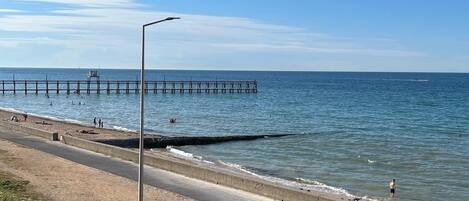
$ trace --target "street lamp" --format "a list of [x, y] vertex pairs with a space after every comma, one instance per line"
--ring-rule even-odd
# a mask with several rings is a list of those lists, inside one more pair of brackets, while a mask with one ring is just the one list
[[139, 150], [139, 162], [138, 185], [138, 190], [139, 192], [138, 197], [138, 201], [143, 201], [143, 181], [144, 161], [143, 163], [144, 157], [144, 96], [145, 90], [144, 92], [145, 87], [144, 82], [144, 76], [145, 44], [145, 27], [166, 21], [168, 21], [177, 19], [181, 19], [178, 17], [167, 17], [167, 18], [157, 21], [146, 24], [143, 25], [142, 30], [142, 62], [141, 69], [140, 98], [140, 127]]

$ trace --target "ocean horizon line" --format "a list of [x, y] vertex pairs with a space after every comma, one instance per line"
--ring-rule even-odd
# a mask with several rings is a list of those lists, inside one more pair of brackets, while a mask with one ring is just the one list
[[[410, 73], [429, 74], [469, 74], [469, 71], [466, 72], [462, 71], [363, 71], [357, 70], [353, 71], [345, 70], [254, 70], [244, 69], [240, 70], [232, 69], [182, 69], [160, 68], [150, 68], [146, 67], [145, 70], [154, 71], [194, 71], [201, 72], [205, 71], [228, 72], [308, 72], [315, 73], [313, 72], [322, 73], [407, 73], [412, 74]], [[24, 66], [0, 66], [0, 69], [50, 69], [67, 69], [98, 70], [140, 70], [140, 67], [136, 68], [119, 68], [105, 67], [101, 68], [81, 67], [46, 67]]]

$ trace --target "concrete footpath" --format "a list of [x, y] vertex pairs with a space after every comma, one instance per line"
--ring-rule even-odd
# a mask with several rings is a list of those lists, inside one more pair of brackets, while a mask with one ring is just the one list
[[[65, 145], [59, 142], [49, 141], [45, 139], [33, 136], [19, 135], [8, 131], [0, 130], [0, 138], [28, 147], [32, 148], [81, 164], [133, 180], [137, 180], [138, 169], [137, 165], [131, 162], [110, 157], [85, 150]], [[146, 184], [170, 191], [176, 193], [198, 200], [207, 201], [212, 201], [224, 200], [228, 201], [251, 200], [255, 200], [266, 201], [271, 199], [250, 193], [242, 191], [183, 176], [156, 168], [145, 166], [145, 174], [144, 176]]]

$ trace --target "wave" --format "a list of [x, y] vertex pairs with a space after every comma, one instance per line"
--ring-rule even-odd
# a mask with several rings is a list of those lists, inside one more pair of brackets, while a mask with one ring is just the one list
[[84, 126], [89, 126], [92, 125], [79, 120], [67, 118], [62, 118], [51, 116], [41, 114], [33, 113], [28, 113], [29, 115], [37, 117], [51, 120], [61, 122], [76, 124]]
[[431, 80], [423, 79], [381, 79], [384, 81], [398, 81], [413, 82], [428, 82]]
[[135, 130], [129, 129], [124, 127], [116, 126], [112, 126], [113, 129], [127, 132], [138, 132]]
[[86, 125], [86, 123], [75, 119], [64, 118], [66, 119], [63, 119], [63, 121], [70, 123], [78, 124], [82, 125]]
[[43, 115], [35, 113], [27, 113], [31, 116], [33, 116], [47, 119], [57, 121], [64, 121], [56, 117], [45, 115]]
[[23, 111], [18, 109], [12, 108], [0, 107], [0, 110], [3, 110], [8, 112], [19, 113], [24, 113], [35, 117], [42, 118], [55, 121], [70, 123], [77, 124], [85, 126], [89, 126], [91, 124], [88, 124], [82, 121], [74, 119], [66, 118], [60, 118], [58, 117], [41, 114]]
[[381, 79], [377, 78], [379, 79], [372, 78], [368, 79], [364, 78], [341, 78], [344, 80], [349, 80], [366, 81], [392, 81], [409, 82], [428, 82], [431, 80], [425, 79], [408, 79], [390, 78], [386, 79], [386, 78]]
[[0, 110], [3, 110], [8, 112], [19, 113], [25, 113], [27, 112], [23, 111], [13, 108], [4, 107], [0, 107]]
[[[24, 113], [28, 114], [28, 115], [40, 118], [61, 122], [76, 124], [83, 126], [92, 126], [92, 124], [91, 123], [87, 123], [76, 119], [74, 119], [63, 117], [58, 117], [41, 114], [36, 113], [28, 112], [14, 108], [4, 107], [0, 107], [0, 110], [3, 110], [8, 112], [19, 113], [19, 114]], [[128, 132], [138, 132], [135, 130], [129, 129], [124, 127], [116, 126], [111, 125], [111, 127], [104, 127], [107, 128], [111, 128], [117, 130]]]
[[[327, 191], [330, 191], [339, 192], [345, 195], [351, 196], [352, 197], [358, 197], [351, 194], [347, 191], [345, 189], [329, 186], [323, 183], [313, 180], [306, 179], [302, 178], [295, 178], [298, 183], [308, 185], [312, 185], [316, 187], [317, 188], [323, 189]], [[366, 197], [368, 196], [363, 196], [365, 197], [361, 197], [360, 196], [361, 200], [372, 201], [378, 201], [377, 199]]]
[[176, 156], [182, 157], [186, 159], [189, 159], [198, 161], [210, 164], [214, 164], [213, 162], [206, 160], [204, 160], [202, 156], [195, 155], [191, 153], [185, 152], [181, 150], [175, 148], [171, 146], [167, 146], [166, 149], [169, 152]]
[[350, 193], [346, 190], [341, 188], [329, 186], [325, 184], [318, 181], [315, 181], [302, 178], [295, 178], [295, 181], [293, 181], [276, 177], [263, 175], [258, 174], [238, 164], [226, 162], [219, 160], [217, 162], [225, 166], [233, 168], [237, 170], [268, 181], [282, 185], [297, 189], [308, 191], [318, 191], [346, 197], [349, 198], [360, 198], [365, 201], [378, 201], [375, 199], [373, 199], [366, 196], [362, 197], [356, 196]]

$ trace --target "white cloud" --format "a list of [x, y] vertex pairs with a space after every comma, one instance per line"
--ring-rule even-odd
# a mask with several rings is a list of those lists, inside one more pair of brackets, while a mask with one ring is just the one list
[[[0, 16], [0, 28], [8, 37], [0, 38], [0, 46], [10, 48], [29, 45], [56, 46], [60, 47], [51, 58], [60, 58], [65, 61], [69, 57], [69, 61], [84, 62], [80, 60], [108, 65], [133, 66], [138, 65], [141, 26], [146, 23], [169, 16], [178, 16], [183, 19], [154, 26], [149, 29], [148, 48], [156, 52], [158, 56], [150, 55], [148, 59], [154, 63], [161, 66], [180, 65], [178, 66], [197, 65], [227, 66], [232, 65], [250, 65], [248, 58], [254, 54], [261, 54], [266, 57], [275, 57], [271, 62], [282, 63], [278, 55], [296, 53], [304, 57], [295, 57], [303, 60], [304, 66], [308, 66], [311, 60], [309, 55], [350, 55], [367, 60], [369, 56], [390, 57], [422, 57], [426, 54], [395, 47], [402, 47], [397, 41], [390, 39], [371, 39], [338, 37], [323, 33], [315, 33], [302, 28], [280, 25], [258, 21], [248, 18], [200, 15], [152, 11], [147, 10], [131, 0], [113, 0], [105, 1], [83, 0], [20, 0], [24, 2], [47, 3], [55, 3], [72, 6], [35, 14], [15, 12], [10, 12], [6, 15]], [[31, 37], [16, 37], [17, 32]], [[259, 65], [273, 65], [267, 62], [259, 62]], [[110, 61], [108, 55], [115, 55]], [[217, 55], [225, 60], [213, 57]], [[294, 63], [302, 63], [299, 60]], [[232, 60], [237, 60], [235, 64]]]
[[21, 13], [25, 11], [13, 9], [1, 9], [0, 7], [0, 13]]
[[61, 40], [53, 39], [45, 37], [32, 37], [25, 38], [17, 37], [14, 37], [10, 38], [0, 38], [0, 47], [7, 47], [11, 48], [13, 47], [17, 47], [20, 45], [28, 44], [28, 45], [32, 44], [39, 45], [58, 45], [62, 44]]
[[362, 54], [378, 56], [404, 57], [414, 57], [425, 56], [425, 54], [418, 52], [401, 50], [387, 49], [376, 49], [354, 48], [345, 48], [323, 47], [310, 47], [305, 45], [287, 44], [256, 44], [250, 43], [246, 44], [238, 43], [219, 43], [215, 44], [212, 44], [212, 46], [219, 47], [224, 47], [229, 48], [234, 50], [259, 52], [260, 51], [285, 51], [289, 52], [293, 51], [298, 52], [324, 53], [331, 53], [344, 54], [342, 53], [351, 54]]
[[71, 5], [89, 7], [130, 7], [139, 5], [133, 2], [135, 1], [131, 0], [20, 0], [18, 1], [31, 2], [49, 3], [62, 4]]

